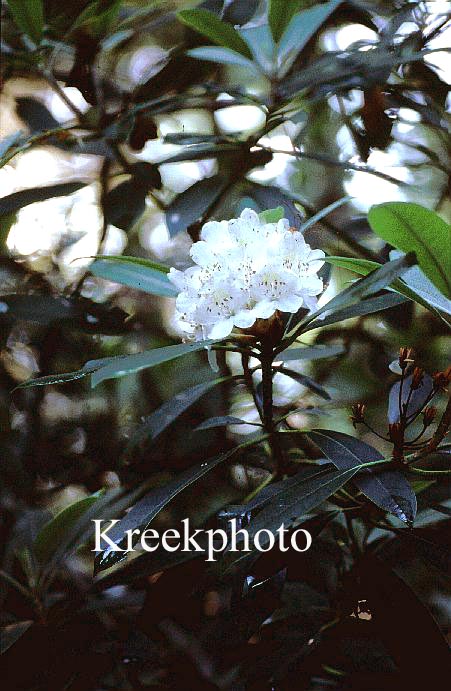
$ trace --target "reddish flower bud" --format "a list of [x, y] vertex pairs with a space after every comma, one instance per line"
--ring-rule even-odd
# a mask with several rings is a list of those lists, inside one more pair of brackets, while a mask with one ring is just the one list
[[424, 371], [420, 368], [419, 367], [415, 367], [413, 372], [411, 385], [411, 389], [413, 390], [417, 389], [421, 386], [423, 379], [424, 375]]
[[449, 384], [451, 380], [451, 365], [447, 369], [442, 372], [436, 372], [433, 376], [434, 388], [438, 390], [444, 390], [446, 391]]
[[433, 406], [427, 406], [423, 412], [423, 423], [425, 427], [426, 427], [432, 424], [435, 418], [437, 413], [437, 409]]

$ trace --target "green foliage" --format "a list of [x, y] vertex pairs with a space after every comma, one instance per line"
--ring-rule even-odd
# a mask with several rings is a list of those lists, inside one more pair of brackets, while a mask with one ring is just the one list
[[[445, 677], [450, 655], [440, 629], [444, 630], [445, 574], [449, 573], [450, 446], [444, 442], [451, 414], [445, 395], [451, 377], [445, 351], [451, 322], [450, 243], [448, 216], [449, 151], [446, 109], [448, 86], [428, 56], [442, 35], [448, 15], [437, 16], [432, 3], [252, 0], [192, 2], [78, 0], [62, 6], [56, 0], [6, 2], [2, 26], [2, 84], [5, 85], [5, 137], [0, 143], [0, 166], [9, 192], [0, 200], [0, 504], [2, 509], [0, 646], [12, 671], [12, 687], [93, 690], [169, 684], [173, 688], [428, 688], [432, 668], [437, 678]], [[190, 267], [190, 247], [207, 221], [234, 218], [251, 207], [269, 224], [286, 217], [293, 232], [327, 254], [320, 272], [325, 291], [315, 311], [304, 302], [295, 314], [280, 311], [224, 339], [181, 343], [172, 316], [178, 291], [167, 277], [170, 267]], [[119, 519], [108, 535], [123, 547], [127, 530], [178, 528], [186, 516], [195, 528], [227, 528], [233, 518], [252, 538], [259, 532], [267, 554], [254, 549], [235, 554], [227, 543], [215, 564], [205, 564], [208, 542], [200, 537], [200, 552], [170, 552], [161, 547], [130, 556], [107, 547], [93, 557], [93, 520]], [[27, 188], [23, 179], [30, 150], [64, 162], [60, 174]], [[268, 532], [309, 530], [314, 544], [305, 554], [271, 547]], [[42, 200], [66, 228], [46, 228], [46, 218], [24, 228], [21, 209]], [[83, 215], [84, 194], [65, 199], [87, 184], [98, 207]], [[81, 269], [70, 261], [79, 254], [91, 254], [92, 263]], [[33, 242], [42, 225], [48, 230], [46, 245]], [[439, 626], [422, 603], [434, 602]], [[387, 170], [382, 151], [398, 158]], [[382, 201], [366, 214], [373, 192]], [[200, 310], [216, 311], [198, 294]], [[84, 379], [93, 385], [118, 380], [91, 392]], [[221, 269], [220, 241], [213, 271]], [[63, 508], [53, 517], [47, 509], [55, 504]]]
[[172, 283], [168, 280], [167, 276], [168, 268], [149, 260], [132, 257], [116, 256], [102, 256], [90, 265], [90, 272], [96, 276], [125, 285], [131, 288], [155, 295], [170, 297], [176, 296], [178, 291]]
[[447, 298], [451, 300], [451, 279], [449, 270], [451, 265], [451, 226], [444, 221], [435, 213], [417, 204], [398, 202], [391, 202], [375, 206], [369, 211], [368, 220], [373, 230], [386, 241], [404, 252], [415, 252], [418, 260], [418, 264], [424, 273]]
[[184, 24], [205, 36], [216, 44], [225, 48], [228, 48], [243, 55], [248, 58], [253, 57], [247, 44], [241, 37], [239, 33], [229, 24], [220, 20], [214, 13], [204, 9], [194, 9], [192, 10], [184, 10], [178, 13], [178, 17]]
[[98, 500], [102, 493], [98, 492], [70, 505], [61, 511], [41, 529], [33, 545], [34, 554], [41, 563], [47, 562], [54, 553], [69, 532], [76, 524], [82, 515]]
[[42, 38], [44, 27], [44, 13], [42, 0], [8, 0], [8, 5], [15, 21], [18, 27], [38, 45]]
[[278, 42], [291, 19], [299, 8], [300, 4], [300, 0], [270, 0], [269, 3], [268, 19], [272, 32], [274, 40]]
[[[413, 267], [404, 274], [402, 279], [396, 280], [391, 284], [391, 288], [400, 294], [416, 302], [436, 314], [438, 310], [451, 315], [451, 303], [438, 291], [434, 288], [433, 284], [425, 285], [425, 279], [424, 274], [417, 269], [417, 273], [411, 277], [411, 271], [417, 267]], [[328, 256], [325, 260], [329, 263], [342, 268], [350, 270], [362, 275], [366, 275], [382, 265], [378, 263], [370, 260], [332, 256]]]

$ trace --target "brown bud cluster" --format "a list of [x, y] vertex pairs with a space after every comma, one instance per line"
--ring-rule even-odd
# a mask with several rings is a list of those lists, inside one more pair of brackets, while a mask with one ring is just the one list
[[364, 422], [364, 415], [366, 407], [365, 404], [357, 403], [352, 406], [352, 414], [350, 417], [354, 428], [356, 428], [356, 425]]

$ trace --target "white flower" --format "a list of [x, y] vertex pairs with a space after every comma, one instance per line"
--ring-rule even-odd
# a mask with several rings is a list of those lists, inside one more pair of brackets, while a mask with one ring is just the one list
[[313, 311], [316, 307], [316, 296], [323, 291], [323, 283], [317, 274], [324, 262], [324, 251], [311, 249], [300, 232], [290, 230], [288, 219], [283, 219], [276, 223], [264, 223], [252, 209], [245, 209], [239, 218], [228, 221], [208, 222], [203, 226], [199, 241], [192, 245], [190, 253], [195, 265], [182, 272], [174, 269], [169, 271], [169, 278], [180, 291], [176, 301], [176, 315], [186, 333], [197, 340], [208, 338], [223, 338], [229, 335], [234, 327], [250, 328], [257, 319], [269, 319], [277, 310], [294, 314], [302, 307]]

